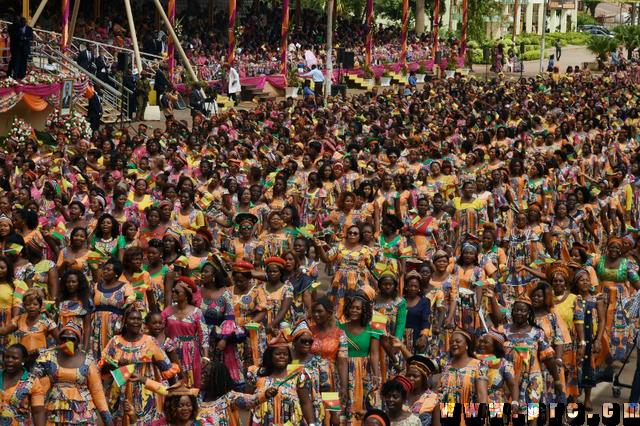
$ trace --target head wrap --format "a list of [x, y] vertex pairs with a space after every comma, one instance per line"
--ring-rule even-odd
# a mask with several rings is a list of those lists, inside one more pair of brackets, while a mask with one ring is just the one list
[[550, 283], [555, 275], [560, 275], [564, 277], [568, 282], [572, 276], [572, 272], [570, 267], [564, 262], [555, 262], [548, 266], [546, 271], [547, 279]]
[[472, 334], [466, 330], [465, 330], [461, 328], [457, 327], [453, 330], [452, 335], [458, 333], [464, 335], [468, 340], [473, 341], [475, 340]]
[[478, 245], [472, 242], [464, 242], [461, 247], [461, 253], [462, 253], [467, 249], [472, 249], [477, 255], [478, 251]]
[[166, 235], [173, 237], [176, 241], [180, 243], [181, 241], [182, 235], [177, 231], [173, 229], [167, 229], [164, 235], [164, 236], [168, 236]]
[[413, 270], [411, 271], [405, 275], [405, 282], [409, 280], [411, 278], [416, 278], [420, 279], [422, 278], [421, 274], [417, 271], [415, 270]]
[[374, 410], [368, 410], [363, 419], [363, 424], [368, 419], [373, 419], [379, 421], [382, 426], [391, 426], [391, 422], [387, 414], [382, 410], [376, 409], [372, 409]]
[[97, 195], [93, 198], [98, 201], [102, 208], [103, 209], [106, 207], [107, 203], [105, 197], [100, 194], [95, 194]]
[[241, 225], [245, 222], [249, 222], [253, 225], [254, 225], [259, 221], [258, 217], [252, 214], [248, 213], [241, 213], [237, 215], [235, 220], [237, 224]]
[[585, 269], [579, 269], [575, 271], [573, 278], [574, 282], [577, 282], [580, 276], [585, 275], [589, 276], [590, 278], [590, 273]]
[[164, 206], [168, 206], [172, 208], [173, 208], [173, 202], [169, 200], [164, 200], [160, 202], [159, 207], [161, 210]]
[[407, 359], [408, 368], [414, 367], [419, 371], [426, 377], [436, 373], [438, 369], [435, 363], [430, 359], [425, 356], [419, 355], [415, 355]]
[[250, 270], [254, 269], [254, 265], [250, 262], [246, 261], [238, 261], [234, 263], [232, 268], [234, 272], [238, 272], [243, 273], [250, 272]]
[[265, 260], [265, 268], [269, 266], [274, 264], [283, 268], [286, 266], [286, 261], [283, 259], [279, 257], [270, 257]]
[[273, 339], [268, 342], [269, 347], [289, 347], [289, 343], [284, 331], [280, 330], [277, 336]]
[[625, 240], [630, 243], [633, 248], [636, 244], [636, 240], [635, 237], [631, 234], [627, 234], [622, 237], [622, 240]]
[[7, 216], [3, 214], [4, 215], [0, 215], [0, 223], [7, 223], [11, 226], [13, 226], [12, 219]]
[[197, 287], [195, 283], [191, 278], [183, 276], [177, 278], [175, 284], [175, 286], [179, 286], [184, 289], [192, 295], [197, 292]]
[[405, 390], [408, 396], [413, 390], [413, 385], [411, 381], [406, 377], [402, 375], [398, 375], [391, 379], [399, 383], [400, 383]]
[[614, 243], [618, 243], [622, 248], [623, 243], [622, 239], [618, 237], [614, 236], [612, 236], [608, 238], [607, 243], [607, 248]]
[[542, 207], [539, 203], [535, 202], [530, 204], [529, 203], [528, 209], [532, 209], [537, 211], [541, 213]]
[[199, 393], [199, 389], [195, 388], [193, 389], [187, 388], [182, 380], [171, 387], [167, 388], [167, 396], [171, 397], [172, 396], [195, 396]]
[[28, 242], [27, 240], [27, 245], [31, 246], [32, 247], [38, 251], [41, 252], [46, 248], [47, 244], [42, 236], [40, 232], [36, 232]]
[[27, 170], [27, 171], [22, 174], [24, 175], [26, 175], [32, 180], [30, 181], [35, 182], [37, 180], [37, 176], [36, 175], [33, 171], [29, 170]]
[[491, 329], [487, 330], [486, 335], [490, 337], [497, 342], [501, 344], [503, 347], [505, 343], [507, 338], [504, 334], [493, 328], [489, 328]]
[[519, 295], [518, 295], [514, 302], [514, 304], [519, 302], [522, 303], [532, 306], [532, 304], [531, 300], [528, 295], [525, 294], [527, 293], [523, 293]]
[[433, 261], [434, 263], [438, 260], [443, 257], [449, 258], [449, 256], [446, 251], [442, 250], [437, 250], [433, 257]]
[[306, 332], [312, 334], [308, 325], [306, 321], [305, 320], [301, 320], [295, 327], [291, 335], [291, 340], [294, 340]]
[[203, 226], [203, 227], [198, 228], [195, 234], [200, 236], [204, 238], [209, 244], [213, 241], [213, 236], [211, 232], [207, 228]]
[[68, 321], [60, 330], [60, 335], [61, 335], [66, 331], [72, 331], [77, 337], [80, 342], [82, 339], [82, 334], [83, 332], [82, 327], [71, 321]]

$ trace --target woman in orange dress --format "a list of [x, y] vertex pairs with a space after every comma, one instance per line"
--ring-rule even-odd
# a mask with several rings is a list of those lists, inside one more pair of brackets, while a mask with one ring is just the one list
[[[52, 426], [89, 426], [98, 424], [97, 414], [99, 413], [105, 426], [114, 426], [102, 386], [100, 375], [97, 369], [97, 364], [93, 357], [79, 350], [75, 350], [73, 354], [68, 354], [59, 349], [43, 352], [35, 363], [34, 374], [41, 382], [45, 391], [45, 406], [47, 425]], [[69, 323], [60, 330], [59, 342], [77, 348], [82, 339], [82, 330], [73, 323]]]

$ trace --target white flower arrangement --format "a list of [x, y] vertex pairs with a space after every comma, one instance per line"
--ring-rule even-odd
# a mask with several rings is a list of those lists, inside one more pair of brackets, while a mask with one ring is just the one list
[[24, 120], [16, 116], [14, 118], [12, 126], [8, 134], [8, 136], [20, 142], [24, 142], [27, 141], [34, 131], [32, 127]]

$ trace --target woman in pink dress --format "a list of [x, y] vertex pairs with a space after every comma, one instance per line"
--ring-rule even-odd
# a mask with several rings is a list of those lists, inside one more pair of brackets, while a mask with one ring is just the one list
[[187, 277], [178, 277], [175, 282], [173, 289], [173, 305], [166, 308], [162, 313], [167, 337], [174, 339], [176, 343], [176, 351], [186, 378], [186, 386], [199, 389], [201, 380], [201, 366], [209, 362], [209, 331], [204, 321], [202, 311], [193, 304], [193, 296], [198, 290], [194, 281]]

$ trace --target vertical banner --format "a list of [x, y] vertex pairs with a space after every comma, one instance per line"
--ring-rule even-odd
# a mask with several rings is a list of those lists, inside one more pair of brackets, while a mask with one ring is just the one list
[[229, 42], [228, 51], [228, 63], [232, 66], [234, 65], [235, 57], [235, 46], [236, 42], [235, 35], [235, 26], [237, 9], [236, 4], [236, 0], [229, 0], [229, 10], [228, 33]]
[[366, 48], [365, 63], [368, 67], [371, 63], [371, 59], [373, 44], [372, 35], [373, 31], [372, 27], [373, 23], [372, 21], [373, 13], [373, 0], [367, 0], [366, 15]]
[[402, 43], [401, 62], [404, 63], [406, 62], [407, 38], [408, 14], [409, 0], [403, 0], [402, 19], [402, 33], [401, 35]]
[[468, 16], [468, 0], [464, 0], [463, 3], [462, 24], [461, 37], [461, 49], [460, 56], [466, 59], [467, 47], [467, 38]]
[[282, 9], [282, 18], [281, 41], [281, 66], [280, 73], [286, 76], [287, 74], [288, 43], [288, 37], [289, 15], [289, 0], [283, 0]]
[[[167, 57], [168, 59], [168, 70], [171, 82], [175, 81], [174, 80], [175, 56], [175, 48], [174, 43], [179, 43], [179, 40], [172, 40], [172, 38], [169, 34], [167, 47], [168, 49]], [[168, 5], [168, 13], [167, 13], [169, 21], [172, 27], [175, 31], [176, 0], [169, 0]]]
[[[432, 57], [435, 61], [435, 55], [438, 48], [438, 36], [440, 7], [440, 0], [435, 0], [434, 9], [433, 32], [433, 44]], [[435, 64], [439, 66], [441, 64]]]
[[66, 54], [68, 48], [69, 40], [69, 17], [70, 5], [69, 0], [62, 0], [62, 54]]

